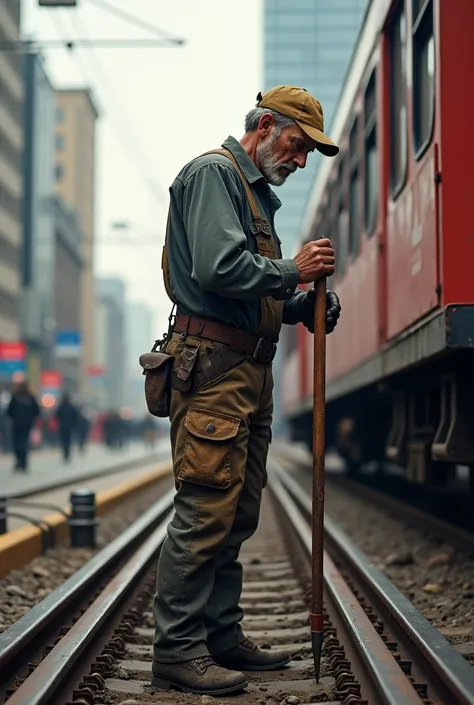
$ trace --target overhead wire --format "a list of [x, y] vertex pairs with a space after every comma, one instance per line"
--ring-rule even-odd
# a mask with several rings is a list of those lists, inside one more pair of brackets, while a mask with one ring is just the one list
[[[126, 110], [110, 86], [110, 82], [104, 72], [101, 64], [94, 51], [90, 51], [84, 54], [100, 88], [100, 95], [107, 93], [115, 103], [115, 110], [109, 111], [108, 118], [112, 129], [118, 137], [120, 145], [129, 152], [146, 182], [149, 190], [161, 205], [167, 204], [167, 196], [159, 183], [151, 175], [149, 168], [144, 169], [144, 165], [148, 164], [148, 160], [143, 153], [143, 148], [137, 139], [128, 119]], [[81, 18], [77, 15], [74, 21], [75, 25], [80, 29], [84, 36], [88, 36], [87, 31]], [[65, 25], [61, 23], [60, 33], [65, 31]], [[75, 51], [74, 56], [77, 61], [78, 55]], [[122, 125], [118, 119], [120, 115]]]
[[174, 36], [170, 33], [126, 11], [111, 4], [105, 0], [90, 0], [88, 1], [105, 11], [116, 16], [133, 25], [151, 33], [159, 35], [164, 35], [164, 39], [172, 43], [184, 44], [185, 40]]

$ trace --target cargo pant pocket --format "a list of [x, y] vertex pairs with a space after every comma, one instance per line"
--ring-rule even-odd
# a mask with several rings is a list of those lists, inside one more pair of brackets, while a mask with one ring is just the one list
[[231, 484], [231, 465], [235, 441], [241, 422], [239, 418], [211, 411], [189, 407], [184, 423], [185, 431], [185, 437], [182, 461], [176, 479], [180, 482], [188, 482], [220, 489], [228, 489]]

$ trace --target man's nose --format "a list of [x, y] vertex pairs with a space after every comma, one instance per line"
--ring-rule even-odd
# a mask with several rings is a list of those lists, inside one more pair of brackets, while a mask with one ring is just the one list
[[296, 156], [295, 156], [293, 160], [296, 165], [301, 169], [305, 168], [307, 159], [307, 155], [305, 154], [300, 154]]

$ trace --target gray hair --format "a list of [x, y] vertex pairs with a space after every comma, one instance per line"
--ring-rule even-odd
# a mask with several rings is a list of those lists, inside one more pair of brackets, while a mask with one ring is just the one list
[[256, 107], [247, 113], [245, 120], [245, 132], [252, 132], [257, 130], [258, 124], [261, 117], [266, 114], [270, 114], [273, 116], [275, 124], [275, 133], [277, 137], [285, 127], [293, 126], [296, 122], [291, 118], [286, 116], [274, 110], [261, 107]]

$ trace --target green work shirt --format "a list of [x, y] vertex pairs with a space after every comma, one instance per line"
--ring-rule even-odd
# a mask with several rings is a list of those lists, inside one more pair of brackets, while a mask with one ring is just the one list
[[[299, 314], [302, 292], [294, 293], [298, 283], [298, 269], [293, 259], [269, 259], [258, 254], [252, 216], [241, 180], [230, 160], [225, 155], [211, 154], [198, 157], [183, 167], [170, 188], [170, 204], [167, 239], [168, 263], [172, 292], [178, 303], [178, 313], [215, 320], [251, 333], [255, 332], [260, 322], [260, 298], [271, 296], [284, 302], [284, 323], [294, 324], [300, 320]], [[277, 249], [281, 257], [280, 241], [274, 230], [274, 216], [281, 203], [247, 153], [236, 139], [230, 137], [221, 145], [231, 151], [247, 178], [262, 215], [270, 223], [278, 245]]]

